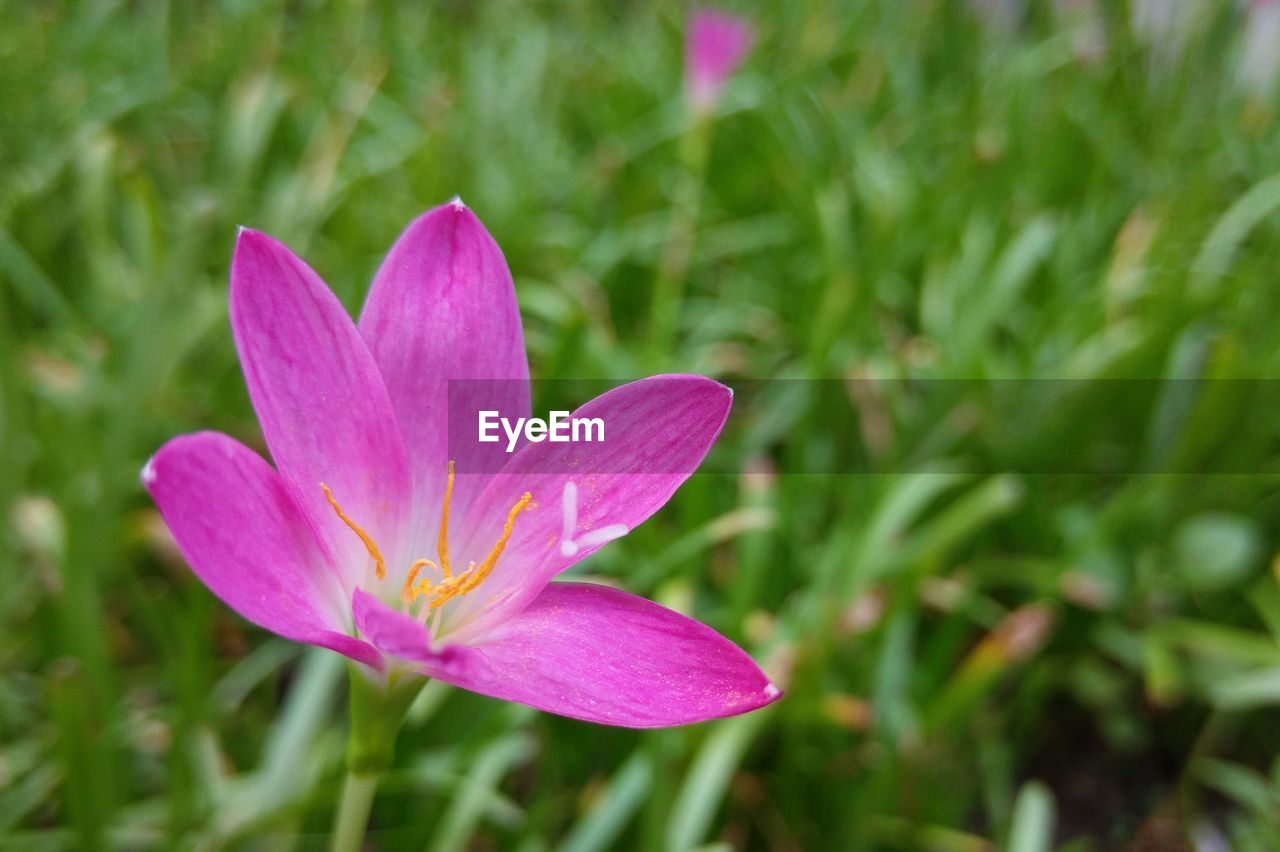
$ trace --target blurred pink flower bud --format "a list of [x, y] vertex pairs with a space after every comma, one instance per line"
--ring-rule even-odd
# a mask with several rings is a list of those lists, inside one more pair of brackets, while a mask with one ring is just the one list
[[737, 69], [751, 48], [755, 32], [748, 22], [740, 17], [709, 9], [695, 11], [690, 19], [687, 32], [685, 62], [686, 86], [689, 99], [694, 110], [700, 112], [709, 111], [714, 105], [724, 85]]

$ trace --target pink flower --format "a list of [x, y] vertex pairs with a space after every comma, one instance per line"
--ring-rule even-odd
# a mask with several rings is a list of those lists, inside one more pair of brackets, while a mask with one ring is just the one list
[[737, 69], [751, 48], [754, 37], [753, 29], [747, 21], [726, 13], [708, 9], [695, 12], [690, 19], [687, 32], [685, 54], [685, 73], [688, 96], [695, 111], [704, 112], [713, 108], [724, 85]]
[[605, 420], [607, 443], [526, 443], [494, 474], [505, 446], [446, 440], [449, 380], [494, 380], [504, 414], [529, 415], [528, 368], [512, 280], [501, 251], [477, 218], [459, 201], [432, 210], [412, 223], [390, 251], [375, 279], [357, 326], [316, 273], [275, 239], [251, 230], [240, 231], [231, 268], [230, 318], [245, 377], [275, 467], [227, 435], [207, 431], [166, 442], [144, 468], [142, 478], [191, 567], [212, 592], [246, 619], [284, 637], [336, 650], [368, 667], [369, 674], [418, 672], [478, 692], [592, 722], [637, 727], [676, 725], [745, 712], [775, 701], [779, 693], [744, 651], [705, 625], [633, 595], [598, 585], [549, 582], [561, 571], [638, 525], [661, 507], [706, 454], [729, 414], [731, 391], [699, 376], [653, 377], [610, 390], [576, 414]]

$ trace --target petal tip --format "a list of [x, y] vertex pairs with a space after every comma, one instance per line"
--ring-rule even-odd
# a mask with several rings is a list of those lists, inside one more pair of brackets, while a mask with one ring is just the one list
[[781, 689], [771, 682], [768, 682], [764, 689], [763, 693], [766, 699], [766, 703], [771, 703], [782, 697], [783, 693]]
[[707, 399], [715, 405], [722, 408], [726, 419], [733, 406], [736, 392], [731, 387], [713, 379], [701, 377], [707, 389]]
[[144, 487], [149, 488], [155, 483], [157, 476], [155, 461], [156, 461], [155, 455], [152, 455], [143, 466], [140, 472], [140, 479]]
[[391, 250], [393, 254], [407, 248], [436, 250], [449, 244], [443, 240], [450, 234], [461, 233], [469, 236], [477, 231], [492, 240], [477, 216], [460, 196], [456, 195], [448, 201], [431, 208], [414, 219], [406, 228]]
[[257, 242], [266, 236], [261, 232], [243, 225], [236, 225], [236, 245], [237, 249], [243, 244]]
[[237, 230], [231, 265], [231, 277], [233, 282], [246, 273], [255, 270], [258, 266], [272, 251], [276, 246], [274, 240], [263, 232], [243, 226], [237, 226]]

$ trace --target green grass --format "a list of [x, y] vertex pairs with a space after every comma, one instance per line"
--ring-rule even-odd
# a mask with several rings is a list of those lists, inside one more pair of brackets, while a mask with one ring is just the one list
[[[713, 473], [694, 477], [661, 514], [585, 567], [705, 620], [748, 647], [789, 692], [769, 711], [676, 731], [638, 732], [592, 727], [432, 684], [414, 708], [373, 812], [376, 849], [800, 848], [986, 850], [1092, 849], [1216, 830], [1244, 851], [1280, 848], [1280, 584], [1269, 566], [1280, 547], [1280, 411], [1260, 411], [1247, 385], [1084, 384], [1006, 422], [984, 379], [1266, 378], [1280, 374], [1280, 130], [1275, 102], [1250, 100], [1232, 85], [1240, 12], [1224, 2], [1191, 21], [1182, 54], [1157, 57], [1130, 36], [1124, 11], [1105, 5], [1106, 56], [1080, 61], [1070, 34], [1038, 7], [1017, 30], [984, 29], [962, 3], [779, 3], [754, 13], [761, 40], [714, 120], [704, 180], [689, 170], [680, 82], [682, 7], [670, 4], [489, 2], [432, 4], [0, 3], [0, 610], [0, 848], [211, 848], [256, 837], [256, 848], [319, 848], [328, 829], [342, 771], [343, 665], [250, 628], [205, 592], [174, 553], [136, 477], [149, 453], [177, 432], [214, 427], [261, 446], [226, 325], [226, 276], [236, 224], [268, 230], [306, 257], [355, 310], [386, 247], [415, 213], [460, 193], [503, 246], [517, 283], [535, 377], [622, 381], [659, 370], [699, 371], [723, 379], [967, 379], [923, 408], [906, 384], [861, 385], [856, 418], [840, 383], [783, 385], [721, 442]], [[672, 344], [654, 346], [646, 317], [674, 212], [691, 185], [701, 196]], [[1017, 448], [1038, 448], [1067, 467], [1109, 448], [1072, 429], [1102, 423], [1146, 473], [1085, 466], [1070, 476], [1019, 466]], [[875, 475], [833, 474], [830, 459], [853, 457]]]

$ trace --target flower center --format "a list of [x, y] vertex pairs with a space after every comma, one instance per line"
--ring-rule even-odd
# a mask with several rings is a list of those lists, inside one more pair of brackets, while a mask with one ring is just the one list
[[[419, 558], [409, 565], [401, 593], [401, 600], [407, 606], [421, 596], [426, 599], [420, 615], [425, 616], [455, 597], [465, 595], [477, 588], [491, 573], [512, 534], [517, 516], [532, 505], [532, 494], [526, 491], [510, 510], [501, 535], [485, 559], [479, 563], [471, 561], [465, 571], [455, 574], [449, 558], [448, 545], [448, 527], [455, 474], [455, 466], [452, 460], [448, 462], [448, 472], [440, 525], [437, 540], [438, 563], [426, 558]], [[327, 500], [339, 518], [360, 540], [375, 563], [375, 573], [378, 580], [386, 579], [386, 562], [373, 538], [344, 511], [330, 489], [323, 483], [319, 483]], [[440, 571], [441, 578], [436, 584], [418, 576], [425, 567]]]

